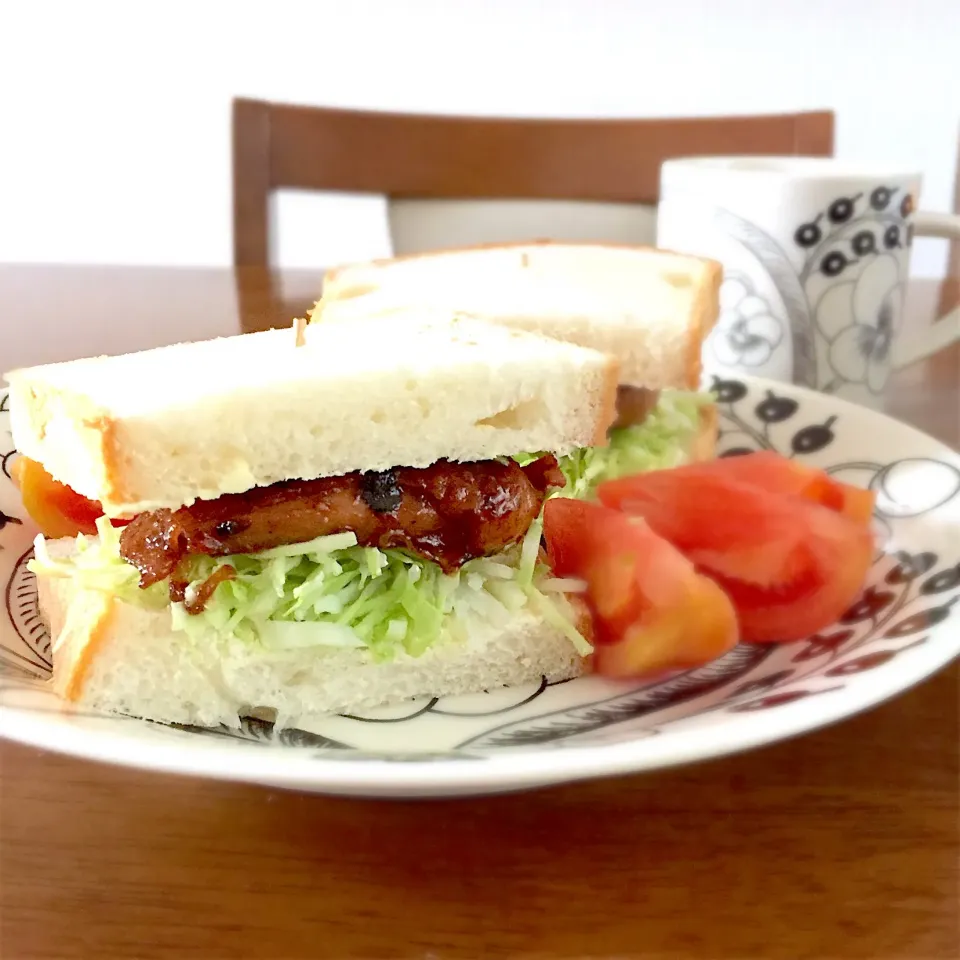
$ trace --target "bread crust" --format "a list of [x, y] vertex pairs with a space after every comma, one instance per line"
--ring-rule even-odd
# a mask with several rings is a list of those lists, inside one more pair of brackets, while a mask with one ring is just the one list
[[83, 698], [85, 684], [93, 664], [112, 633], [119, 601], [110, 595], [97, 591], [72, 591], [68, 585], [62, 584], [42, 592], [41, 609], [53, 636], [53, 687], [58, 696], [67, 701], [78, 702]]
[[[608, 242], [592, 242], [588, 243], [540, 238], [525, 241], [493, 242], [444, 248], [429, 251], [378, 258], [366, 262], [342, 264], [328, 269], [325, 273], [322, 282], [322, 291], [326, 293], [328, 285], [336, 285], [343, 275], [359, 267], [370, 268], [379, 268], [394, 262], [407, 262], [443, 255], [458, 254], [484, 250], [514, 250], [535, 247], [556, 247], [573, 248], [584, 247], [661, 254], [680, 257], [719, 267], [717, 262], [709, 259], [651, 245]], [[355, 291], [336, 295], [353, 298], [373, 291], [376, 287], [360, 284]]]
[[716, 448], [719, 436], [719, 414], [716, 406], [711, 404], [701, 408], [699, 432], [693, 441], [690, 453], [692, 461], [703, 462], [713, 459], [716, 454]]
[[688, 342], [686, 364], [686, 385], [688, 389], [698, 389], [702, 376], [702, 355], [704, 342], [716, 323], [719, 315], [719, 293], [723, 278], [723, 269], [721, 264], [715, 261], [703, 259], [707, 269], [707, 282], [702, 285], [698, 293], [688, 332]]
[[128, 499], [123, 484], [123, 474], [117, 437], [118, 427], [116, 420], [106, 415], [82, 421], [82, 426], [95, 432], [99, 441], [99, 458], [103, 468], [104, 500], [117, 503], [121, 503]]
[[619, 360], [613, 356], [609, 356], [606, 368], [605, 385], [602, 404], [600, 408], [595, 431], [590, 446], [606, 446], [608, 442], [608, 433], [617, 416], [617, 399], [620, 365]]

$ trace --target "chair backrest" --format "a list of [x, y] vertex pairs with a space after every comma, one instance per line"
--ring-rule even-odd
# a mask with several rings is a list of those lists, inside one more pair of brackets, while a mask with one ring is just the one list
[[[393, 200], [594, 201], [606, 207], [615, 203], [656, 204], [661, 162], [676, 156], [731, 154], [830, 156], [833, 151], [834, 114], [828, 111], [776, 115], [672, 119], [518, 119], [439, 116], [328, 109], [237, 99], [233, 104], [234, 264], [270, 270], [271, 194], [277, 187], [382, 194]], [[268, 304], [250, 302], [241, 289], [241, 311], [270, 309]]]
[[[951, 240], [947, 266], [947, 275], [942, 285], [938, 316], [944, 317], [955, 307], [960, 309], [960, 240]], [[955, 178], [953, 200], [953, 212], [960, 215], [960, 139], [958, 139], [958, 150], [956, 162]]]
[[454, 248], [481, 244], [520, 242], [536, 238], [548, 238], [573, 242], [599, 242], [649, 246], [655, 242], [657, 212], [656, 205], [575, 200], [440, 200], [390, 199], [387, 203], [387, 219], [392, 252], [397, 255], [408, 255], [440, 248]]

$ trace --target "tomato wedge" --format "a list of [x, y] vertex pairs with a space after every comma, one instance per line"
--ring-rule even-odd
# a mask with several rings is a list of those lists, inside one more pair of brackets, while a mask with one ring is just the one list
[[762, 487], [772, 492], [800, 496], [834, 510], [860, 523], [867, 524], [871, 523], [876, 497], [875, 493], [837, 480], [825, 472], [782, 456], [772, 451], [762, 451], [746, 455], [719, 459], [704, 467], [718, 471], [723, 475]]
[[101, 505], [82, 496], [66, 485], [54, 479], [41, 464], [21, 455], [12, 465], [11, 475], [19, 489], [24, 506], [45, 537], [52, 538], [74, 536], [79, 533], [96, 534], [95, 520], [104, 514]]
[[[823, 471], [803, 464], [769, 450], [683, 466], [670, 470], [670, 475], [682, 483], [692, 476], [719, 476], [757, 486], [769, 492], [801, 497], [831, 509], [865, 525], [871, 523], [876, 496], [873, 492], [836, 480]], [[642, 487], [647, 473], [606, 483], [608, 503], [613, 503], [638, 487]]]
[[599, 486], [598, 495], [603, 503], [643, 519], [724, 589], [736, 607], [742, 639], [754, 642], [774, 642], [800, 639], [835, 622], [859, 594], [873, 559], [873, 537], [865, 525], [801, 496], [776, 494], [725, 475], [724, 471], [687, 471], [683, 468], [652, 473]]
[[586, 600], [593, 616], [596, 642], [592, 668], [600, 675], [623, 678], [641, 676], [665, 670], [689, 668], [711, 661], [735, 646], [738, 638], [736, 616], [730, 600], [714, 582], [696, 572], [692, 564], [643, 522], [595, 503], [559, 498], [548, 500], [544, 509], [544, 535], [551, 564], [557, 575], [583, 578], [587, 584]]

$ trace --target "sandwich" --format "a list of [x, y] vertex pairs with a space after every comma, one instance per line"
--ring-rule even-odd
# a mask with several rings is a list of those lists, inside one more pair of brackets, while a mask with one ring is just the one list
[[620, 368], [616, 418], [606, 445], [584, 449], [563, 464], [569, 480], [566, 495], [588, 497], [601, 480], [711, 457], [716, 443], [717, 417], [711, 396], [700, 391], [702, 343], [717, 320], [722, 269], [717, 262], [647, 247], [545, 242], [470, 247], [342, 266], [325, 273], [321, 298], [309, 315], [311, 323], [349, 322], [413, 308], [440, 308], [606, 352], [617, 358]]
[[42, 528], [30, 567], [37, 576], [40, 607], [52, 636], [54, 689], [64, 698], [88, 708], [173, 723], [234, 726], [248, 714], [299, 727], [332, 712], [352, 712], [420, 695], [441, 696], [578, 675], [590, 650], [590, 621], [575, 584], [553, 575], [541, 548], [540, 517], [543, 500], [569, 483], [560, 465], [607, 443], [620, 378], [616, 359], [601, 351], [435, 308], [391, 312], [390, 323], [316, 323], [298, 331], [280, 330], [18, 370], [7, 374], [21, 495]]
[[644, 249], [543, 244], [455, 251], [344, 267], [329, 273], [308, 325], [200, 343], [14, 371], [7, 375], [21, 496], [42, 529], [31, 565], [53, 641], [54, 690], [85, 707], [167, 722], [235, 726], [245, 714], [303, 727], [331, 712], [352, 713], [417, 696], [434, 697], [578, 676], [590, 661], [594, 627], [580, 582], [553, 574], [542, 541], [542, 506], [552, 496], [590, 499], [601, 481], [711, 457], [717, 429], [712, 397], [699, 391], [701, 342], [716, 318], [719, 268], [708, 261]]

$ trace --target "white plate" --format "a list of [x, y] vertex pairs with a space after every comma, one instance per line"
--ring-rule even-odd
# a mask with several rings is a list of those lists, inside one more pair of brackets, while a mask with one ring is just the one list
[[[0, 583], [5, 585], [6, 612], [0, 618], [0, 732], [12, 739], [92, 759], [157, 770], [248, 781], [318, 792], [379, 796], [416, 796], [490, 793], [597, 776], [652, 769], [727, 754], [811, 730], [885, 700], [930, 675], [960, 653], [960, 457], [929, 437], [870, 411], [821, 394], [758, 380], [713, 382], [720, 397], [723, 452], [771, 448], [877, 491], [878, 554], [863, 596], [835, 626], [801, 642], [772, 646], [740, 646], [713, 664], [654, 683], [612, 683], [593, 678], [439, 700], [422, 700], [360, 716], [332, 716], [312, 730], [274, 731], [269, 724], [246, 719], [239, 729], [203, 730], [171, 727], [66, 708], [46, 689], [51, 647], [37, 610], [34, 580], [25, 568], [34, 532], [7, 477], [0, 477]], [[11, 448], [4, 400], [0, 407], [0, 447]], [[4, 474], [14, 454], [2, 456]]]

